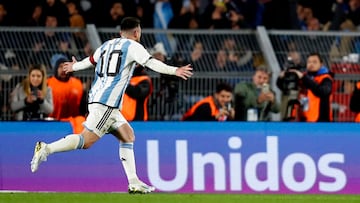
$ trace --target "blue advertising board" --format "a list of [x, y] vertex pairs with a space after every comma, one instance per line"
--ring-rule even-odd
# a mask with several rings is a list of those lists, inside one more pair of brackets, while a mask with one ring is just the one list
[[[135, 152], [138, 176], [143, 180], [153, 185], [161, 192], [190, 193], [322, 193], [360, 194], [360, 160], [359, 135], [360, 125], [353, 123], [333, 123], [227, 122], [135, 122], [132, 125], [136, 133]], [[62, 122], [0, 122], [0, 190], [42, 191], [127, 192], [127, 181], [118, 154], [118, 141], [112, 135], [106, 135], [89, 149], [53, 154], [40, 167], [36, 173], [30, 172], [30, 162], [36, 141], [52, 142], [72, 132], [70, 124]]]

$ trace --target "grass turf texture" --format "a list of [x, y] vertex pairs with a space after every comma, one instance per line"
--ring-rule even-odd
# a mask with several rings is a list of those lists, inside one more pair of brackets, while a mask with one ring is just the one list
[[97, 202], [102, 203], [112, 203], [116, 202], [127, 203], [159, 203], [163, 202], [178, 203], [185, 203], [189, 202], [200, 203], [259, 203], [360, 203], [360, 195], [298, 195], [258, 194], [183, 194], [161, 193], [155, 193], [142, 195], [140, 194], [114, 193], [0, 193], [0, 202], [3, 203], [51, 203], [70, 203], [74, 202], [81, 203]]

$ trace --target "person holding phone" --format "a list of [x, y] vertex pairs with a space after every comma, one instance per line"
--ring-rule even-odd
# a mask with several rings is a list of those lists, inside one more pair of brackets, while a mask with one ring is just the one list
[[233, 120], [235, 115], [235, 111], [231, 104], [233, 96], [233, 89], [229, 84], [225, 83], [219, 83], [216, 87], [216, 92], [212, 95], [208, 96], [197, 102], [184, 114], [182, 120], [185, 121], [222, 121]]
[[238, 83], [235, 87], [234, 91], [235, 99], [235, 120], [242, 121], [270, 121], [270, 112], [278, 113], [280, 109], [280, 104], [276, 101], [275, 94], [271, 89], [268, 83], [271, 76], [271, 73], [266, 66], [258, 66], [252, 78], [252, 82], [244, 82]]
[[18, 84], [12, 92], [10, 98], [10, 105], [11, 109], [15, 114], [14, 119], [19, 121], [24, 120], [43, 120], [49, 114], [53, 111], [53, 101], [51, 89], [47, 85], [46, 81], [47, 75], [45, 66], [41, 65], [32, 65], [29, 70], [27, 77], [20, 83]]

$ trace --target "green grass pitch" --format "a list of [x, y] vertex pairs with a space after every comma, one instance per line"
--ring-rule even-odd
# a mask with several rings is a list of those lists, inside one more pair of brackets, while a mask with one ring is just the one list
[[116, 193], [18, 193], [4, 192], [0, 194], [0, 203], [74, 203], [91, 203], [95, 202], [104, 203], [163, 203], [189, 203], [187, 202], [196, 203], [360, 203], [360, 195], [305, 195], [291, 194], [287, 195], [269, 194], [185, 194], [163, 193], [155, 193], [143, 195], [138, 194]]

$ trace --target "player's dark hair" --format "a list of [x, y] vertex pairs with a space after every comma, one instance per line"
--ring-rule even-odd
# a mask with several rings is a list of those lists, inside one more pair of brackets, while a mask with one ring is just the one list
[[323, 59], [321, 55], [319, 53], [315, 52], [311, 53], [308, 55], [308, 57], [313, 56], [319, 57], [318, 58], [321, 64], [322, 62], [323, 64]]
[[140, 20], [138, 18], [134, 17], [126, 17], [121, 21], [121, 25], [120, 26], [122, 31], [125, 31], [133, 29], [139, 26], [140, 24]]
[[228, 92], [232, 92], [233, 90], [233, 88], [228, 84], [224, 82], [221, 82], [217, 84], [216, 89], [216, 93], [219, 93], [224, 90]]

